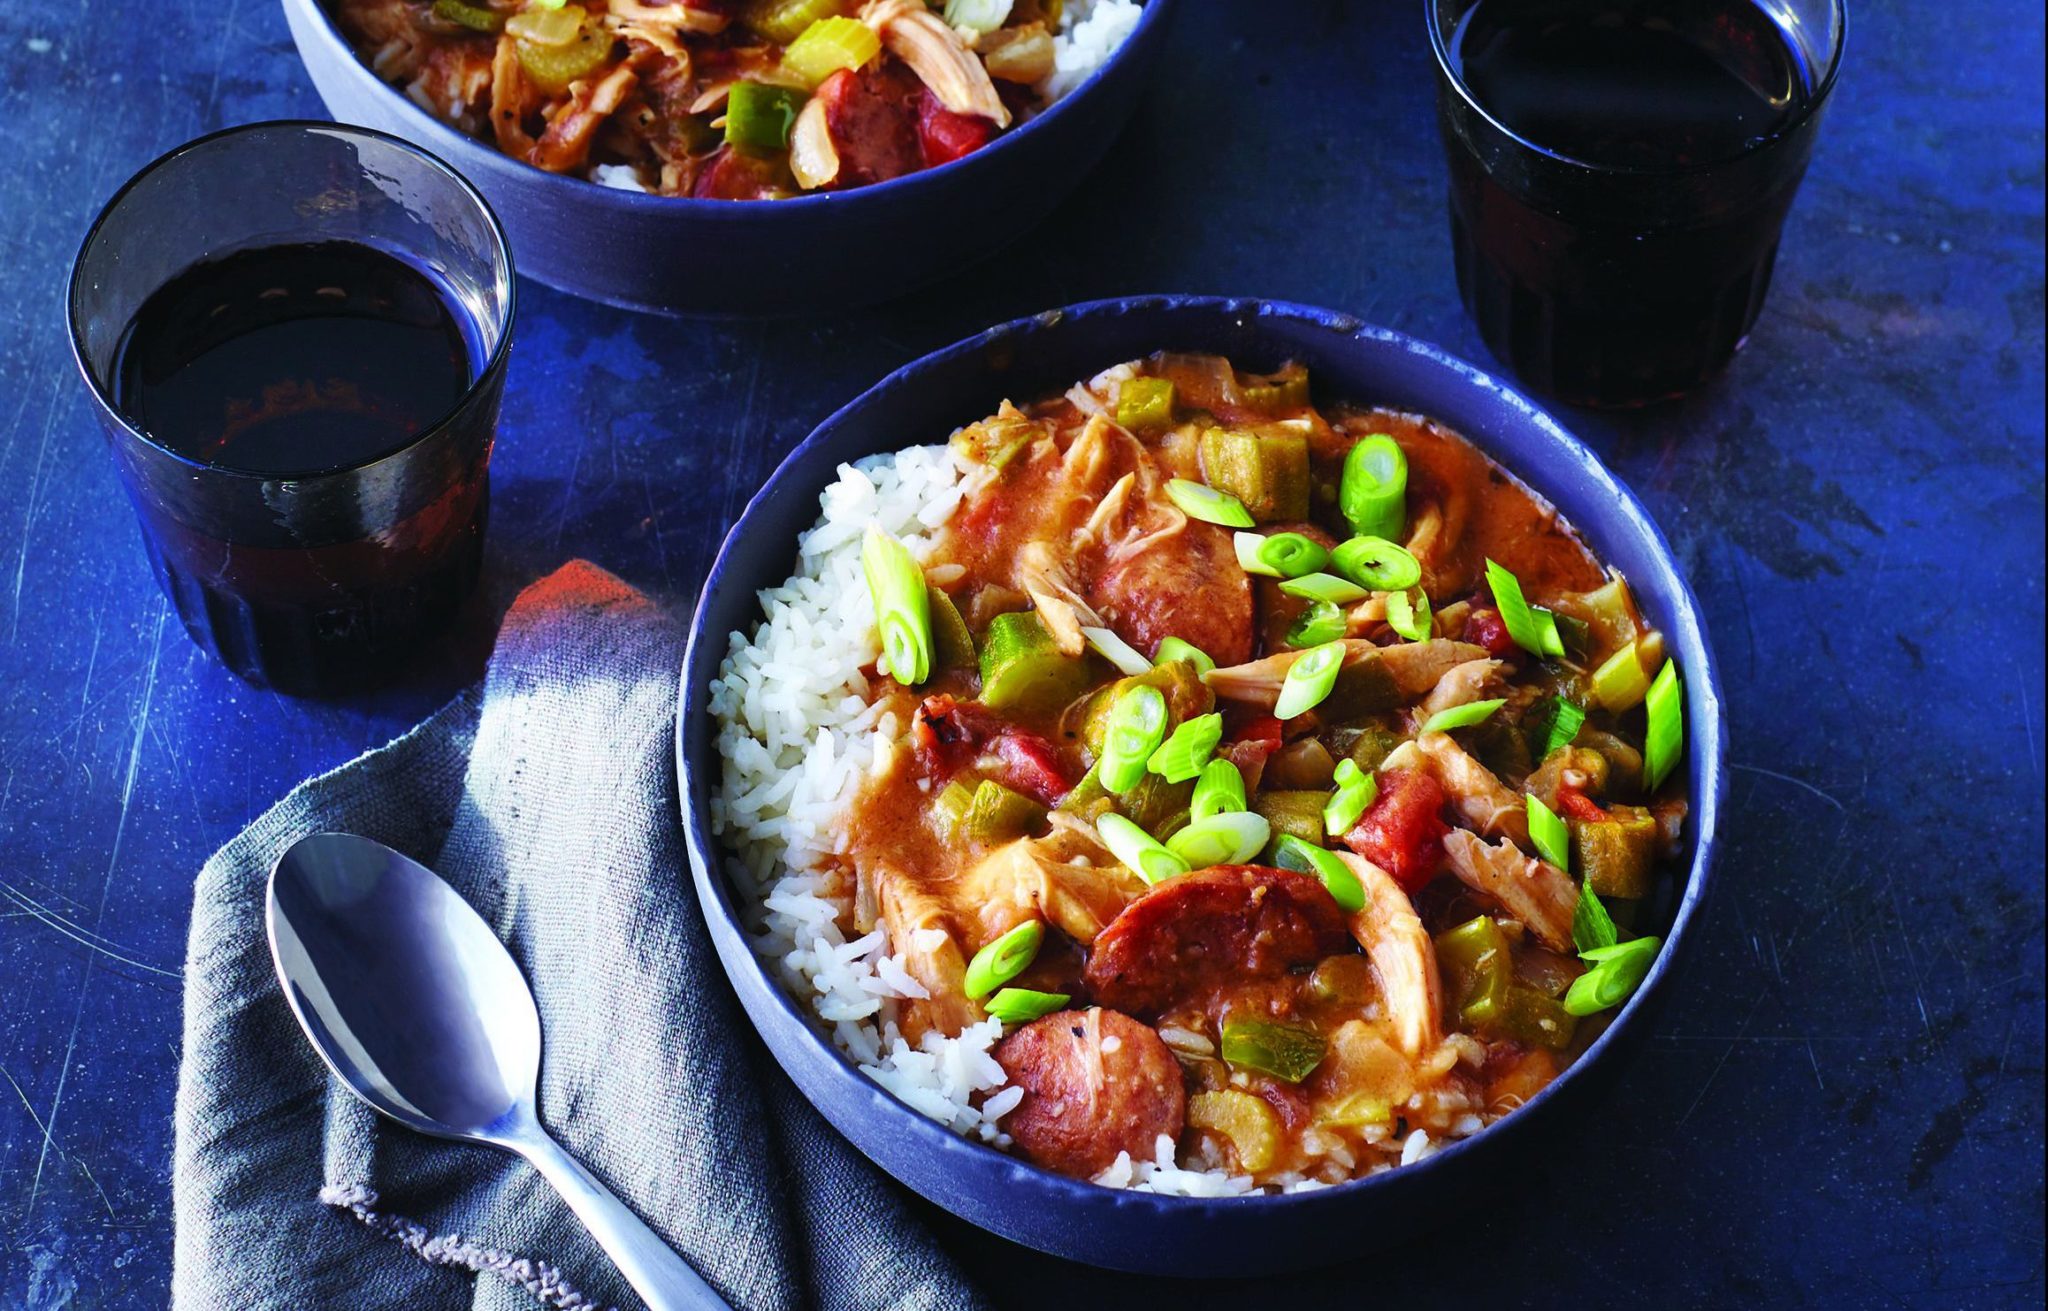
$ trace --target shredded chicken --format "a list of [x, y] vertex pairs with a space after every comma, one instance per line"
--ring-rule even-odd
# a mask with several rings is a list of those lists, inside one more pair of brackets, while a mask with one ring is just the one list
[[1527, 856], [1506, 840], [1490, 845], [1464, 829], [1452, 829], [1443, 840], [1451, 868], [1469, 887], [1493, 899], [1510, 915], [1524, 924], [1545, 946], [1560, 952], [1572, 952], [1572, 920], [1579, 892], [1569, 876], [1543, 860]]
[[1012, 119], [980, 59], [969, 50], [950, 26], [918, 0], [874, 0], [861, 11], [860, 19], [876, 32], [890, 51], [904, 61], [949, 112], [989, 119], [1001, 127], [1007, 127]]
[[1529, 842], [1526, 807], [1522, 798], [1505, 787], [1486, 767], [1463, 750], [1447, 733], [1427, 733], [1416, 740], [1416, 747], [1431, 763], [1436, 779], [1452, 797], [1453, 805], [1467, 824], [1487, 836], [1504, 836], [1521, 846]]
[[[899, 1024], [906, 1039], [915, 1044], [927, 1029], [936, 1029], [949, 1036], [957, 1035], [964, 1027], [979, 1020], [979, 1008], [966, 998], [964, 988], [966, 962], [952, 932], [944, 901], [922, 889], [918, 881], [900, 871], [884, 868], [876, 872], [881, 919], [893, 948], [903, 956], [907, 972], [927, 991], [929, 997], [905, 999], [901, 1004]], [[935, 946], [919, 947], [921, 929], [939, 929], [945, 936]]]
[[[1385, 674], [1399, 697], [1406, 702], [1427, 694], [1448, 671], [1459, 664], [1485, 657], [1484, 649], [1474, 644], [1434, 638], [1424, 642], [1381, 647], [1363, 639], [1346, 639], [1345, 669], [1370, 663]], [[1204, 677], [1218, 697], [1273, 708], [1288, 669], [1303, 653], [1299, 651], [1286, 651], [1244, 664], [1217, 669]]]
[[[991, 939], [1021, 920], [1042, 917], [1080, 944], [1087, 945], [1130, 902], [1145, 892], [1143, 881], [1094, 844], [1092, 831], [1084, 838], [1072, 829], [1057, 829], [1045, 839], [1018, 838], [992, 851], [967, 872], [960, 885], [958, 903], [977, 907], [985, 935]], [[1094, 847], [1100, 858], [1083, 855], [1082, 847]]]
[[1351, 933], [1372, 962], [1380, 981], [1384, 1001], [1403, 1051], [1414, 1058], [1442, 1041], [1442, 992], [1433, 942], [1406, 893], [1387, 873], [1365, 858], [1345, 851], [1336, 853], [1358, 876], [1366, 894], [1364, 907], [1350, 916]]
[[1502, 661], [1488, 658], [1468, 661], [1453, 667], [1442, 676], [1417, 709], [1419, 720], [1423, 722], [1441, 711], [1484, 699], [1498, 686], [1500, 672], [1504, 666]]
[[1082, 627], [1105, 627], [1101, 617], [1074, 589], [1063, 566], [1058, 561], [1051, 546], [1042, 540], [1026, 544], [1019, 552], [1015, 573], [1053, 638], [1058, 651], [1070, 657], [1079, 657], [1086, 648]]
[[558, 113], [527, 156], [530, 163], [552, 172], [565, 172], [583, 167], [587, 160], [592, 139], [597, 130], [620, 106], [637, 83], [637, 73], [630, 63], [621, 63], [588, 89], [578, 86], [568, 107]]

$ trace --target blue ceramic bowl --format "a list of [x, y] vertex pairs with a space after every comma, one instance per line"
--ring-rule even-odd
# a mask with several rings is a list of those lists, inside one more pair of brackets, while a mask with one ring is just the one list
[[[1331, 311], [1272, 301], [1157, 296], [1092, 303], [1008, 323], [930, 355], [891, 375], [827, 420], [783, 462], [728, 535], [699, 601], [685, 661], [677, 744], [692, 874], [717, 949], [738, 996], [780, 1063], [829, 1121], [888, 1173], [954, 1214], [1020, 1243], [1078, 1261], [1146, 1273], [1239, 1276], [1318, 1264], [1356, 1255], [1431, 1218], [1455, 1214], [1459, 1199], [1507, 1184], [1511, 1146], [1540, 1149], [1546, 1123], [1614, 1071], [1618, 1051], [1641, 1038], [1687, 944], [1706, 886], [1725, 781], [1721, 685], [1695, 602], [1663, 538], [1634, 496], [1578, 441], [1510, 387], [1426, 344]], [[707, 693], [732, 634], [761, 620], [756, 594], [794, 569], [796, 536], [819, 516], [819, 497], [842, 462], [944, 437], [1009, 398], [1033, 398], [1157, 349], [1224, 353], [1243, 368], [1267, 369], [1294, 358], [1308, 365], [1320, 395], [1423, 412], [1443, 420], [1558, 506], [1605, 561], [1622, 570], [1684, 669], [1692, 798], [1683, 883], [1649, 911], [1668, 926], [1667, 946], [1616, 1021], [1564, 1075], [1506, 1120], [1415, 1165], [1332, 1188], [1291, 1195], [1193, 1200], [1112, 1190], [1050, 1174], [941, 1128], [884, 1093], [818, 1034], [747, 946], [708, 815], [720, 767]]]
[[1174, 0], [1147, 0], [1138, 26], [1102, 68], [1049, 110], [956, 163], [876, 185], [774, 201], [710, 201], [627, 192], [537, 169], [451, 127], [378, 78], [360, 61], [318, 0], [282, 0], [294, 43], [325, 105], [337, 121], [375, 128], [416, 143], [448, 161], [485, 195], [508, 231], [519, 271], [561, 291], [629, 309], [704, 317], [749, 317], [839, 310], [886, 300], [969, 266], [1038, 224], [1100, 158], [1128, 119], [1163, 43]]

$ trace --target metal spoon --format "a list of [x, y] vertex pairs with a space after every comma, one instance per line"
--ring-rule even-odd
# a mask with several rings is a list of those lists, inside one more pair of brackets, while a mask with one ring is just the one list
[[266, 914], [272, 952], [286, 998], [321, 1058], [354, 1093], [385, 1115], [427, 1135], [489, 1144], [523, 1156], [553, 1185], [652, 1311], [730, 1311], [726, 1304], [687, 1263], [544, 1132], [534, 1107], [542, 1036], [533, 996], [510, 955], [484, 920], [436, 873], [374, 840], [325, 832], [300, 839], [279, 858], [270, 878]]

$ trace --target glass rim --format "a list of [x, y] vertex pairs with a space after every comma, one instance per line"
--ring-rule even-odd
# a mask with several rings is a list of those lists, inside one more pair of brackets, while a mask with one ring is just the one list
[[[517, 271], [505, 227], [483, 194], [472, 182], [439, 155], [405, 139], [374, 128], [319, 119], [291, 118], [256, 121], [215, 130], [172, 147], [141, 167], [118, 188], [99, 209], [79, 245], [66, 284], [65, 318], [74, 364], [99, 405], [126, 432], [163, 457], [210, 476], [267, 483], [303, 483], [366, 471], [387, 461], [399, 459], [448, 426], [502, 371], [508, 354], [517, 303]], [[79, 312], [81, 284], [89, 255], [107, 222], [142, 182], [196, 152], [219, 145], [223, 140], [280, 129], [321, 132], [370, 140], [414, 156], [451, 181], [475, 205], [491, 235], [495, 253], [494, 266], [502, 271], [505, 296], [498, 337], [488, 357], [448, 410], [422, 426], [401, 444], [355, 461], [282, 477], [199, 460], [164, 444], [126, 414], [87, 358]]]
[[[1778, 142], [1811, 120], [1824, 107], [1837, 80], [1847, 37], [1847, 0], [1827, 0], [1835, 22], [1825, 68], [1806, 101], [1794, 115], [1756, 145], [1735, 156], [1669, 168], [1648, 168], [1599, 164], [1542, 145], [1507, 126], [1475, 95], [1455, 68], [1441, 25], [1436, 20], [1438, 0], [1422, 0], [1431, 47], [1440, 75], [1466, 105], [1493, 128], [1518, 145], [1549, 160], [1598, 173], [1656, 178], [1682, 177], [1720, 167]], [[1481, 0], [1471, 0], [1468, 9]]]

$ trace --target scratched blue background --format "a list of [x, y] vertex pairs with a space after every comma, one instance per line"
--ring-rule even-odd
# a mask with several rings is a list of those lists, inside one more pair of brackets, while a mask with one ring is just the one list
[[[1437, 1239], [1292, 1287], [1172, 1289], [1191, 1306], [1343, 1300], [1589, 1304], [2040, 1305], [2043, 1275], [2043, 33], [2036, 0], [1857, 1], [1847, 65], [1752, 344], [1721, 383], [1687, 403], [1632, 418], [1566, 415], [1659, 515], [1706, 607], [1732, 697], [1734, 784], [1721, 882], [1695, 959], [1655, 1037], [1614, 1099]], [[1035, 237], [940, 291], [852, 319], [715, 327], [635, 318], [525, 286], [495, 477], [490, 594], [436, 670], [376, 699], [317, 706], [250, 689], [197, 655], [157, 596], [59, 328], [62, 276], [89, 217], [124, 178], [170, 145], [233, 122], [321, 114], [274, 5], [257, 0], [59, 5], [0, 0], [0, 111], [11, 145], [0, 193], [0, 1308], [156, 1306], [168, 1296], [171, 1108], [190, 879], [207, 854], [296, 781], [394, 736], [474, 669], [493, 603], [563, 557], [584, 554], [682, 606], [747, 493], [814, 422], [888, 368], [987, 323], [1071, 300], [1159, 289], [1270, 294], [1338, 307], [1485, 358], [1454, 297], [1420, 4], [1287, 1], [1187, 4], [1156, 85], [1111, 157]], [[949, 1224], [960, 1251], [1004, 1300], [1128, 1306], [1163, 1290], [1051, 1263]]]

